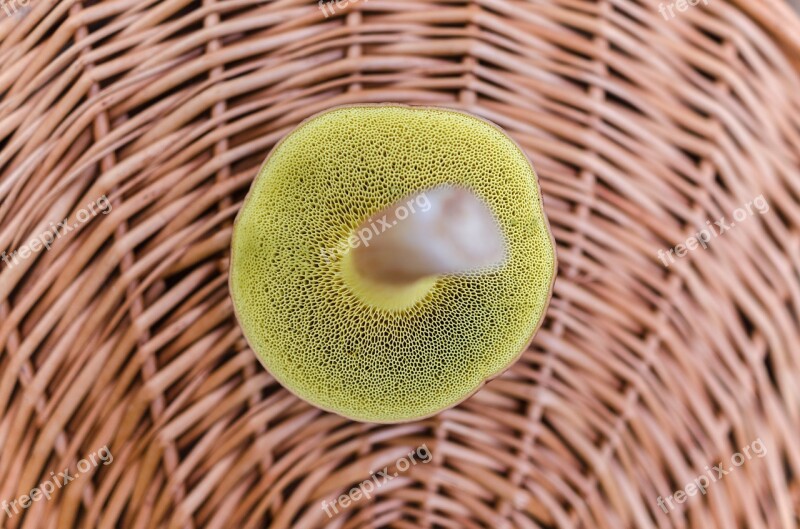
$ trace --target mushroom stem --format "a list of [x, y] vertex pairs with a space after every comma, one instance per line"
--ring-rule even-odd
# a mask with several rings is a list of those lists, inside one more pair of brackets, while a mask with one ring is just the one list
[[[399, 285], [413, 283], [425, 277], [473, 273], [503, 263], [506, 253], [506, 245], [498, 223], [486, 204], [467, 189], [453, 186], [444, 186], [422, 192], [399, 201], [371, 217], [359, 227], [356, 233], [364, 243], [353, 249], [353, 261], [358, 274], [380, 283]], [[367, 233], [371, 234], [367, 241]]]

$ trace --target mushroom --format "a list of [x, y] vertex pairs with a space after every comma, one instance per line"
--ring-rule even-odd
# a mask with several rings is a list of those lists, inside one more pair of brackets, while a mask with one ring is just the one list
[[315, 406], [359, 421], [389, 423], [422, 419], [460, 403], [515, 362], [529, 344], [542, 321], [549, 302], [556, 273], [555, 247], [542, 204], [536, 176], [524, 152], [498, 127], [478, 117], [456, 110], [388, 104], [338, 107], [307, 119], [273, 149], [259, 172], [236, 219], [231, 246], [230, 288], [234, 309], [246, 339], [263, 365], [283, 386]]

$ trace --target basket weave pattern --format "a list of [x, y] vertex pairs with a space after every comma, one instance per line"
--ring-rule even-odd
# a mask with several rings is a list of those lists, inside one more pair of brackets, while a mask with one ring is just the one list
[[[354, 0], [326, 16], [313, 1], [32, 0], [9, 15], [0, 12], [0, 251], [14, 252], [64, 219], [75, 228], [12, 266], [0, 261], [0, 500], [10, 501], [105, 445], [115, 459], [89, 471], [45, 500], [0, 521], [3, 527], [248, 528], [668, 528], [781, 529], [798, 527], [800, 456], [800, 22], [787, 2], [776, 0], [710, 0], [665, 21], [655, 1], [609, 0], [474, 1]], [[505, 128], [529, 155], [539, 173], [546, 208], [558, 246], [560, 269], [546, 323], [518, 364], [463, 404], [424, 421], [392, 426], [358, 424], [318, 410], [292, 396], [260, 367], [235, 321], [227, 288], [228, 250], [234, 217], [263, 158], [282, 137], [304, 118], [336, 105], [385, 101], [450, 107], [472, 112]], [[412, 467], [380, 488], [375, 499], [357, 501], [330, 518], [320, 506], [424, 443], [434, 458]], [[768, 451], [665, 514], [656, 503], [759, 438]], [[770, 206], [665, 268], [657, 251], [666, 251], [761, 195]], [[85, 209], [107, 196], [110, 210], [87, 216]]]

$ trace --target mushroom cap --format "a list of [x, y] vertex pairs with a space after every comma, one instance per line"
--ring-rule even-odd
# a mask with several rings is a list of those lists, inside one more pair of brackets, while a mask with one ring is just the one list
[[[544, 212], [535, 172], [522, 150], [498, 127], [473, 115], [448, 109], [387, 104], [338, 107], [309, 118], [274, 147], [255, 180], [234, 225], [231, 253], [230, 289], [234, 308], [246, 339], [266, 369], [285, 387], [313, 405], [355, 420], [386, 423], [409, 421], [431, 416], [466, 399], [486, 381], [505, 371], [524, 352], [541, 323], [551, 295], [556, 271], [555, 247]], [[503, 265], [478, 273], [430, 278], [424, 293], [414, 292], [414, 303], [407, 307], [375, 306], [356, 293], [347, 279], [348, 240], [363, 221], [401, 199], [441, 185], [466, 186], [490, 207], [506, 239], [507, 259]]]

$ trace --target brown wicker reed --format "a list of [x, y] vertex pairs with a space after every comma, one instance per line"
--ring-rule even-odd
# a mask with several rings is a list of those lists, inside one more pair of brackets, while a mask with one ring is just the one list
[[[665, 21], [655, 0], [359, 0], [326, 18], [316, 3], [304, 0], [28, 0], [6, 0], [0, 12], [0, 251], [13, 252], [66, 217], [79, 227], [12, 267], [0, 261], [0, 500], [12, 501], [107, 444], [114, 457], [16, 515], [0, 514], [2, 528], [200, 528], [670, 528], [781, 529], [798, 527], [800, 445], [800, 20], [783, 0], [709, 0]], [[286, 392], [259, 366], [234, 319], [226, 281], [232, 221], [259, 165], [272, 146], [303, 118], [335, 105], [387, 101], [461, 108], [507, 129], [534, 160], [559, 252], [559, 275], [545, 325], [516, 365], [463, 404], [427, 420], [394, 426], [359, 424], [315, 409]], [[762, 194], [771, 207], [665, 268], [656, 254]], [[322, 505], [424, 443], [434, 455], [431, 463], [414, 465], [377, 491], [329, 518]], [[665, 514], [656, 503], [759, 438], [768, 450]], [[113, 210], [77, 223], [79, 210], [106, 194]]]

